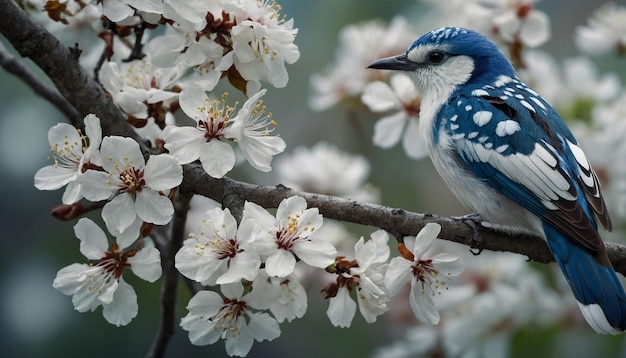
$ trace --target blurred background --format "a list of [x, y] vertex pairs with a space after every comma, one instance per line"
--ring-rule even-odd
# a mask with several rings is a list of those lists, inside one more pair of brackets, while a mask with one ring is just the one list
[[[0, 184], [4, 193], [0, 205], [1, 251], [0, 270], [0, 348], [4, 357], [135, 357], [145, 355], [157, 328], [160, 282], [149, 284], [128, 275], [128, 280], [138, 290], [139, 314], [127, 327], [117, 328], [105, 322], [100, 311], [81, 314], [73, 310], [71, 299], [52, 288], [52, 282], [59, 269], [74, 262], [84, 262], [72, 229], [74, 223], [56, 221], [49, 211], [60, 202], [62, 191], [46, 192], [36, 190], [33, 185], [34, 172], [48, 163], [47, 130], [65, 119], [54, 107], [35, 95], [18, 79], [0, 69]], [[430, 6], [413, 0], [382, 1], [370, 0], [325, 0], [311, 1], [281, 0], [282, 13], [295, 20], [295, 25], [299, 30], [296, 41], [301, 53], [300, 61], [288, 67], [290, 81], [286, 88], [269, 90], [265, 102], [279, 124], [279, 131], [287, 144], [287, 151], [301, 145], [310, 146], [322, 140], [333, 144], [346, 151], [364, 155], [372, 163], [369, 182], [382, 190], [382, 204], [418, 212], [428, 212], [440, 215], [458, 215], [467, 213], [443, 186], [428, 159], [416, 161], [407, 158], [400, 145], [387, 150], [372, 146], [372, 114], [350, 113], [340, 107], [316, 113], [308, 107], [311, 74], [322, 71], [333, 60], [340, 29], [349, 24], [374, 19], [389, 21], [400, 13], [409, 20], [421, 19]], [[374, 324], [366, 324], [357, 313], [351, 329], [332, 328], [325, 314], [327, 303], [313, 292], [309, 297], [309, 308], [303, 319], [281, 324], [282, 336], [272, 342], [255, 343], [249, 357], [266, 357], [298, 356], [303, 358], [325, 356], [364, 357], [401, 336], [400, 331], [391, 329], [394, 318], [383, 316]], [[600, 337], [589, 329], [561, 334], [552, 329], [543, 328], [537, 331], [524, 330], [513, 339], [512, 357], [524, 357], [530, 355], [549, 357], [565, 356], [590, 357], [616, 357], [625, 352], [623, 337]], [[602, 5], [602, 1], [578, 1], [553, 0], [536, 3], [536, 7], [551, 16], [552, 38], [541, 48], [560, 60], [577, 54], [572, 38], [576, 26], [585, 24], [592, 11]], [[167, 351], [167, 357], [225, 357], [223, 342], [203, 347], [191, 346], [186, 333], [178, 327]], [[242, 168], [233, 174], [239, 179], [277, 185], [275, 174], [261, 175]], [[618, 72], [624, 84], [626, 69], [623, 62], [605, 60], [598, 67]], [[187, 313], [184, 307], [191, 294], [180, 286], [178, 305], [179, 317]], [[417, 34], [430, 30], [432, 23], [416, 21], [413, 25]], [[361, 228], [362, 232], [369, 232], [373, 228]]]

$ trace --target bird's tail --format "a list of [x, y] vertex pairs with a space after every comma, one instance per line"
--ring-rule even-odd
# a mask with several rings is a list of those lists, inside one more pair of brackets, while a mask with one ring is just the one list
[[[548, 223], [544, 223], [544, 232], [546, 236], [548, 245], [570, 286], [579, 304], [580, 309], [589, 325], [598, 333], [619, 334], [626, 329], [626, 295], [622, 286], [606, 255], [604, 250], [594, 255], [563, 234]], [[607, 262], [603, 266], [602, 262]]]

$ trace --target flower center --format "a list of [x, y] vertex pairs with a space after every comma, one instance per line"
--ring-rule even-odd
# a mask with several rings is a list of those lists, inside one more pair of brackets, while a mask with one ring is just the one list
[[422, 293], [426, 293], [428, 290], [433, 296], [436, 294], [441, 294], [441, 287], [447, 284], [439, 278], [439, 274], [437, 270], [433, 268], [433, 263], [431, 259], [426, 260], [417, 260], [412, 267], [412, 273], [415, 278], [422, 284]]
[[117, 280], [122, 274], [123, 269], [131, 266], [131, 264], [127, 262], [129, 258], [134, 256], [138, 250], [134, 249], [124, 252], [119, 250], [118, 244], [111, 244], [110, 250], [106, 252], [104, 257], [95, 265], [103, 268], [108, 274], [112, 274]]
[[134, 167], [127, 168], [118, 175], [121, 181], [120, 187], [119, 187], [121, 191], [126, 192], [130, 194], [134, 194], [141, 191], [146, 185], [144, 177], [144, 172]]
[[224, 305], [217, 315], [212, 319], [216, 323], [215, 328], [218, 330], [223, 330], [222, 338], [226, 338], [227, 333], [233, 336], [237, 336], [239, 333], [239, 326], [237, 323], [238, 319], [245, 313], [247, 306], [246, 302], [236, 299], [224, 298]]

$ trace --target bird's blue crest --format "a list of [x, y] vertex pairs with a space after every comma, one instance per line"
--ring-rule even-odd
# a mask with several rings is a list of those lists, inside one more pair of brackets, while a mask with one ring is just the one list
[[475, 62], [475, 68], [468, 84], [475, 83], [487, 83], [492, 81], [497, 77], [501, 75], [516, 77], [514, 68], [505, 56], [501, 53], [496, 44], [483, 35], [475, 31], [469, 29], [457, 27], [443, 27], [427, 33], [423, 35], [412, 43], [407, 50], [407, 54], [416, 48], [424, 46], [436, 46], [440, 48], [450, 55], [464, 55], [472, 57]]

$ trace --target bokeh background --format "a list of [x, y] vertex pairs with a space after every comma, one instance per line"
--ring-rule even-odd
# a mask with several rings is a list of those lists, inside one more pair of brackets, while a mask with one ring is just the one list
[[[50, 214], [51, 208], [60, 202], [62, 192], [40, 192], [33, 187], [33, 174], [48, 162], [47, 130], [54, 124], [65, 120], [55, 108], [37, 96], [18, 79], [0, 69], [0, 184], [2, 199], [0, 203], [0, 355], [6, 357], [135, 357], [145, 355], [157, 328], [160, 282], [151, 285], [127, 276], [138, 292], [139, 314], [127, 327], [117, 328], [106, 323], [99, 311], [81, 314], [73, 310], [71, 299], [53, 289], [51, 284], [58, 270], [72, 262], [84, 262], [70, 223], [56, 221]], [[302, 145], [311, 145], [320, 141], [332, 143], [344, 150], [365, 155], [373, 166], [369, 182], [382, 189], [382, 204], [420, 212], [453, 215], [466, 213], [441, 183], [428, 160], [414, 161], [408, 159], [399, 146], [387, 151], [371, 145], [372, 115], [347, 112], [340, 108], [314, 113], [308, 106], [310, 74], [320, 71], [333, 60], [339, 30], [346, 25], [377, 18], [387, 21], [400, 13], [410, 20], [421, 19], [428, 6], [413, 0], [379, 1], [375, 0], [322, 0], [314, 1], [280, 0], [284, 13], [293, 18], [299, 31], [296, 42], [301, 52], [301, 59], [289, 67], [290, 81], [285, 89], [270, 89], [264, 101], [279, 123], [279, 130], [289, 149]], [[309, 308], [304, 318], [291, 323], [281, 324], [282, 336], [273, 342], [254, 345], [249, 357], [319, 357], [323, 356], [366, 357], [401, 333], [390, 329], [393, 318], [383, 317], [374, 324], [366, 324], [358, 314], [351, 329], [332, 328], [325, 314], [327, 303], [314, 293], [309, 295]], [[625, 338], [597, 337], [590, 329], [554, 339], [556, 333], [544, 330], [539, 332], [523, 331], [513, 342], [513, 356], [558, 356], [565, 352], [572, 357], [601, 357], [618, 356]], [[602, 1], [549, 0], [535, 6], [549, 14], [552, 26], [552, 38], [543, 48], [559, 60], [577, 54], [572, 38], [575, 27], [584, 24], [592, 11], [601, 5]], [[225, 355], [222, 341], [208, 347], [195, 347], [189, 343], [185, 332], [178, 327], [167, 352], [167, 357], [219, 357]], [[237, 178], [276, 185], [274, 174], [258, 175], [244, 169], [236, 172]], [[624, 84], [626, 73], [624, 62], [603, 59], [600, 68], [619, 72]], [[181, 286], [179, 294], [179, 316], [183, 316], [190, 294]], [[414, 22], [417, 34], [432, 29], [428, 21]]]

